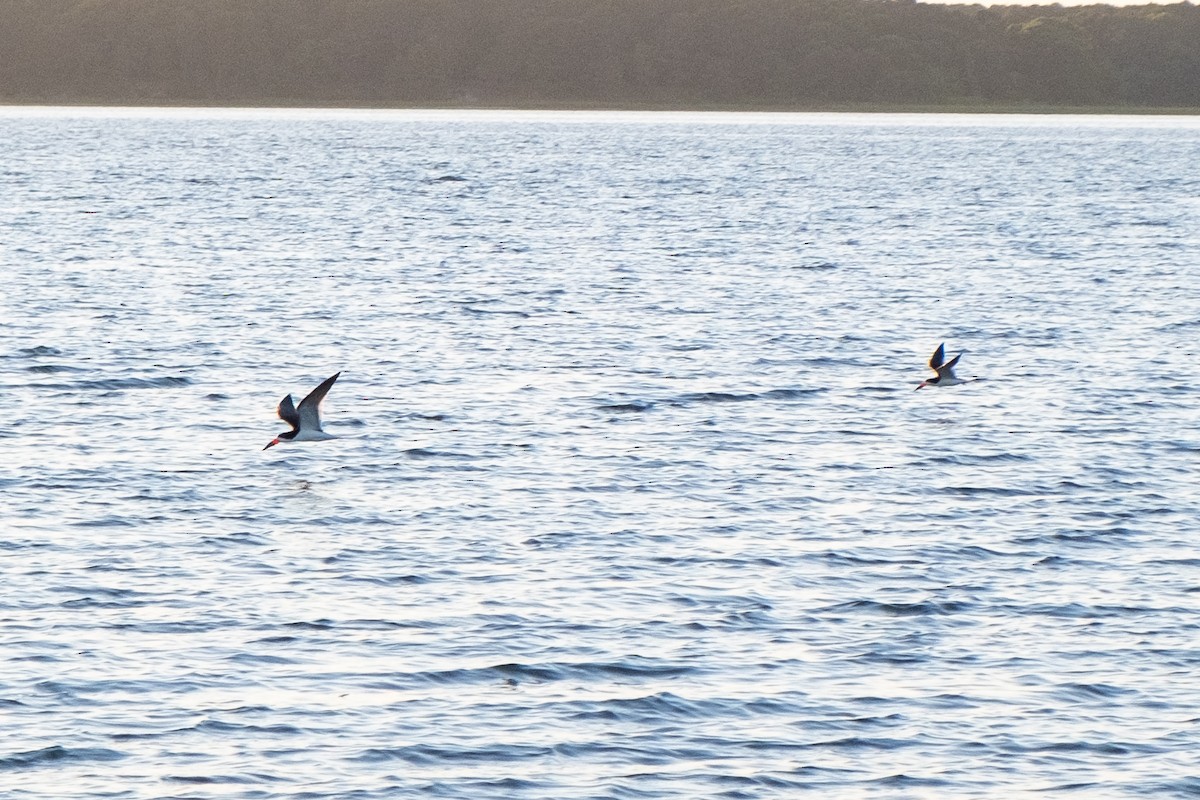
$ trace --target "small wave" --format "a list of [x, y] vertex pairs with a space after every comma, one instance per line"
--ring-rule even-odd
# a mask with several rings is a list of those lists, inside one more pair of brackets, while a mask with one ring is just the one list
[[676, 400], [676, 404], [687, 405], [698, 403], [721, 403], [744, 402], [758, 399], [759, 395], [752, 393], [706, 392], [684, 394]]
[[719, 403], [733, 403], [750, 402], [762, 400], [792, 400], [805, 399], [825, 391], [822, 387], [813, 389], [775, 389], [762, 392], [751, 392], [743, 393], [715, 391], [690, 393], [678, 397], [671, 401], [672, 405], [680, 406], [696, 404]]
[[821, 610], [828, 613], [867, 612], [877, 613], [889, 616], [905, 617], [912, 616], [933, 616], [960, 613], [973, 607], [973, 604], [957, 601], [938, 602], [932, 601], [925, 601], [910, 603], [890, 603], [867, 600], [855, 600], [831, 606]]
[[532, 316], [529, 312], [517, 309], [505, 309], [501, 308], [495, 309], [485, 309], [470, 305], [463, 305], [461, 308], [463, 312], [479, 316], [489, 316], [493, 315], [502, 316], [512, 316], [520, 318], [528, 318]]
[[818, 394], [824, 393], [827, 390], [823, 388], [814, 388], [812, 389], [779, 389], [769, 390], [760, 394], [759, 397], [763, 399], [776, 400], [792, 400], [807, 399]]
[[876, 779], [869, 782], [883, 786], [898, 788], [943, 787], [953, 785], [953, 782], [944, 779], [910, 776], [903, 773]]
[[1139, 793], [1151, 798], [1174, 797], [1195, 797], [1200, 796], [1200, 777], [1190, 777], [1177, 780], [1139, 785]]
[[243, 775], [165, 775], [162, 780], [169, 782], [204, 785], [223, 784], [232, 784], [236, 785], [284, 782], [291, 780], [289, 777], [260, 774], [247, 774]]
[[920, 665], [929, 664], [929, 659], [924, 653], [891, 653], [871, 652], [849, 659], [855, 663], [872, 664], [882, 664], [890, 666], [907, 667], [912, 667], [916, 668]]
[[298, 663], [296, 659], [280, 656], [265, 654], [239, 653], [229, 658], [230, 661], [241, 664], [246, 664], [255, 665], [259, 664], [274, 665], [290, 665]]
[[[1039, 791], [1049, 794], [1053, 793], [1074, 792], [1093, 792], [1104, 784], [1093, 782], [1073, 782], [1058, 785], [1048, 786]], [[1146, 796], [1153, 797], [1160, 797], [1162, 795], [1151, 792]], [[1082, 795], [1086, 797], [1091, 795]]]
[[197, 622], [190, 621], [180, 622], [156, 622], [140, 621], [136, 623], [122, 624], [115, 624], [111, 627], [115, 630], [134, 631], [139, 634], [174, 634], [205, 633], [227, 626], [222, 622], [215, 621]]
[[390, 576], [374, 576], [354, 574], [341, 575], [339, 580], [352, 583], [364, 583], [377, 586], [386, 587], [421, 585], [429, 583], [430, 579], [424, 576], [410, 574]]
[[281, 627], [298, 629], [303, 630], [312, 630], [323, 631], [335, 629], [336, 625], [332, 620], [324, 619], [319, 620], [292, 622], [288, 623], [284, 623]]
[[997, 453], [984, 455], [939, 455], [926, 459], [920, 463], [931, 465], [950, 465], [954, 466], [985, 465], [996, 463], [1018, 463], [1029, 462], [1034, 460], [1031, 456], [1019, 453]]
[[874, 557], [866, 555], [859, 555], [852, 552], [845, 553], [833, 551], [825, 551], [812, 554], [806, 557], [817, 559], [833, 565], [844, 566], [866, 566], [904, 564], [921, 564], [926, 563], [920, 559], [901, 559], [879, 556]]
[[123, 609], [144, 606], [151, 603], [150, 599], [123, 598], [119, 599], [100, 599], [90, 595], [67, 600], [60, 604], [61, 608], [74, 610], [81, 609]]
[[617, 412], [639, 413], [651, 410], [655, 405], [654, 401], [642, 400], [636, 400], [627, 402], [616, 402], [604, 404], [597, 406], [598, 410]]
[[[64, 659], [54, 655], [48, 654], [37, 654], [35, 655], [13, 657], [9, 659], [12, 662], [24, 662], [50, 664], [53, 663], [62, 663]], [[0, 708], [7, 703], [0, 701]]]
[[[936, 557], [936, 563], [945, 563], [951, 559], [964, 560], [986, 560], [1009, 557], [1010, 554], [976, 545], [965, 546], [954, 544], [932, 547], [928, 552]], [[927, 563], [920, 559], [917, 563]]]
[[[1042, 545], [1050, 543], [1093, 545], [1100, 545], [1111, 548], [1119, 542], [1118, 537], [1131, 533], [1129, 529], [1115, 527], [1102, 530], [1064, 530], [1016, 537], [1013, 542], [1023, 545]], [[1041, 563], [1055, 563], [1054, 556], [1043, 559]]]
[[89, 520], [85, 520], [72, 523], [72, 527], [95, 528], [134, 527], [139, 524], [138, 520], [114, 516], [110, 516]]
[[129, 389], [172, 388], [192, 385], [192, 379], [180, 376], [165, 376], [158, 378], [144, 378], [102, 379], [56, 384], [31, 384], [31, 388], [62, 391], [117, 391]]
[[1032, 743], [1028, 744], [1015, 742], [1002, 746], [1003, 751], [1011, 753], [1091, 753], [1107, 756], [1127, 756], [1135, 754], [1153, 754], [1161, 750], [1151, 745], [1140, 745], [1131, 743], [1070, 741], [1066, 742]]
[[385, 748], [368, 748], [356, 756], [350, 756], [350, 760], [370, 763], [392, 761], [402, 761], [411, 765], [428, 766], [441, 764], [474, 763], [508, 763], [524, 759], [541, 759], [553, 754], [552, 748], [533, 745], [506, 744], [473, 748], [447, 746], [419, 745]]
[[1103, 618], [1123, 618], [1168, 612], [1185, 614], [1185, 610], [1176, 608], [1156, 608], [1121, 606], [1095, 605], [1079, 603], [1066, 603], [1058, 605], [1041, 604], [1011, 609], [1014, 613], [1027, 617], [1044, 616], [1053, 618], [1089, 620]]
[[1125, 689], [1107, 684], [1094, 684], [1072, 683], [1057, 687], [1053, 694], [1059, 698], [1071, 701], [1083, 701], [1112, 698], [1137, 693], [1133, 690]]
[[105, 748], [68, 748], [56, 745], [36, 750], [17, 753], [7, 756], [0, 756], [0, 769], [18, 769], [65, 762], [117, 761], [127, 757], [122, 752]]
[[404, 450], [400, 452], [404, 457], [415, 460], [443, 458], [448, 459], [461, 459], [468, 460], [474, 457], [468, 454], [434, 450], [418, 447]]
[[968, 486], [960, 486], [956, 487], [947, 487], [940, 489], [940, 493], [961, 496], [1000, 496], [1004, 497], [1013, 496], [1020, 496], [1041, 495], [1047, 493], [1043, 490], [1036, 488], [1029, 489], [1008, 487]]
[[841, 750], [864, 751], [895, 751], [917, 745], [917, 741], [913, 739], [898, 739], [882, 737], [847, 737], [845, 738], [816, 743], [809, 746], [816, 749], [827, 748]]
[[262, 534], [247, 532], [239, 532], [223, 535], [212, 535], [200, 537], [200, 542], [207, 545], [212, 545], [223, 548], [231, 545], [255, 547], [259, 547], [269, 544], [272, 539]]
[[235, 732], [242, 733], [246, 732], [285, 736], [291, 736], [303, 733], [302, 729], [295, 726], [279, 724], [275, 725], [259, 725], [234, 723], [213, 719], [207, 719], [197, 724], [188, 730], [217, 732], [222, 733]]
[[[695, 669], [672, 664], [658, 663], [640, 659], [632, 659], [628, 661], [612, 663], [606, 662], [594, 662], [563, 665], [565, 671], [571, 675], [580, 674], [586, 676], [599, 676], [626, 678], [655, 678], [683, 676], [692, 673]], [[521, 665], [506, 665], [512, 667], [518, 667]]]
[[1156, 328], [1160, 332], [1168, 332], [1178, 330], [1185, 330], [1200, 326], [1200, 319], [1194, 319], [1170, 323]]
[[62, 356], [64, 352], [54, 347], [42, 345], [38, 345], [33, 347], [19, 349], [13, 354], [17, 357], [32, 358], [51, 356]]
[[605, 701], [604, 705], [618, 712], [623, 710], [637, 715], [659, 719], [668, 718], [677, 718], [710, 719], [723, 707], [728, 706], [728, 701], [693, 701], [668, 692], [661, 692], [638, 698], [622, 698]]
[[37, 374], [53, 374], [67, 372], [86, 372], [83, 368], [62, 365], [46, 364], [41, 364], [32, 366], [26, 368], [26, 371]]
[[980, 703], [978, 700], [957, 693], [939, 694], [928, 699], [927, 702], [932, 706], [940, 708], [955, 709], [967, 709], [979, 707]]
[[567, 547], [579, 540], [580, 536], [579, 532], [574, 530], [548, 532], [525, 540], [521, 544], [535, 549]]
[[[377, 619], [357, 619], [337, 621], [326, 619], [317, 620], [286, 623], [278, 627], [300, 630], [327, 631], [336, 629], [341, 630], [368, 630], [385, 631], [407, 629], [420, 626], [414, 623]], [[274, 631], [276, 626], [265, 626]]]
[[1200, 566], [1200, 558], [1189, 557], [1187, 558], [1160, 558], [1148, 560], [1145, 564], [1147, 566], [1153, 565], [1164, 566], [1174, 566], [1195, 568]]
[[633, 659], [616, 663], [597, 662], [571, 663], [554, 662], [537, 664], [506, 663], [480, 668], [466, 668], [410, 673], [376, 684], [380, 688], [395, 688], [401, 681], [448, 685], [488, 683], [502, 683], [513, 685], [523, 682], [544, 683], [566, 680], [574, 680], [583, 682], [599, 680], [634, 680], [682, 676], [694, 672], [693, 668], [671, 664], [645, 663]]

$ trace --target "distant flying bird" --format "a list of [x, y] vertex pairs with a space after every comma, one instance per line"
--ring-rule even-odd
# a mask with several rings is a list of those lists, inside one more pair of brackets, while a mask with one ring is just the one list
[[282, 433], [265, 446], [264, 450], [281, 443], [291, 443], [328, 440], [336, 437], [322, 430], [319, 415], [319, 406], [322, 401], [339, 376], [340, 372], [324, 381], [301, 401], [298, 407], [294, 406], [291, 393], [284, 397], [277, 409], [278, 416], [290, 425], [293, 429]]
[[953, 370], [962, 355], [962, 351], [949, 361], [944, 363], [945, 350], [943, 342], [933, 354], [928, 362], [931, 369], [935, 371], [936, 376], [926, 380], [916, 387], [917, 390], [929, 386], [949, 386], [961, 384], [968, 381], [957, 378]]

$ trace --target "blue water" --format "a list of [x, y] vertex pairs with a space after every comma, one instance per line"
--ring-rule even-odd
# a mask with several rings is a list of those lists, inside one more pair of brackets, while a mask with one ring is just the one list
[[[1200, 118], [93, 110], [0, 110], [0, 577], [0, 797], [8, 798], [768, 798], [1183, 797], [1200, 795], [1200, 491]], [[323, 412], [334, 441], [261, 449], [286, 426], [273, 415], [281, 396], [303, 393], [341, 369]], [[930, 353], [944, 340], [971, 384], [915, 392]]]

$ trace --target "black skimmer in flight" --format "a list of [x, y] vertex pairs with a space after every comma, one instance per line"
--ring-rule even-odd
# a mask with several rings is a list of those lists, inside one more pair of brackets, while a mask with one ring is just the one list
[[322, 430], [319, 417], [319, 405], [340, 375], [340, 371], [324, 381], [304, 398], [298, 406], [294, 406], [291, 393], [284, 397], [277, 408], [278, 416], [291, 425], [292, 429], [282, 433], [265, 446], [264, 450], [278, 444], [327, 440], [335, 437]]
[[936, 372], [936, 376], [926, 380], [916, 387], [917, 390], [929, 386], [950, 386], [968, 382], [958, 378], [952, 370], [962, 356], [962, 351], [948, 362], [944, 362], [945, 352], [943, 342], [933, 354], [929, 361], [929, 367]]

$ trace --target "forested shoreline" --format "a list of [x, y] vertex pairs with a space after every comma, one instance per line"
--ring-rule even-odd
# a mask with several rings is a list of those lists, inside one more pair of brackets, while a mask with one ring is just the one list
[[435, 107], [808, 109], [868, 104], [896, 108], [1026, 106], [1200, 109], [1200, 8], [1191, 4], [1083, 7], [946, 5], [887, 0], [0, 0], [0, 103], [49, 103]]

